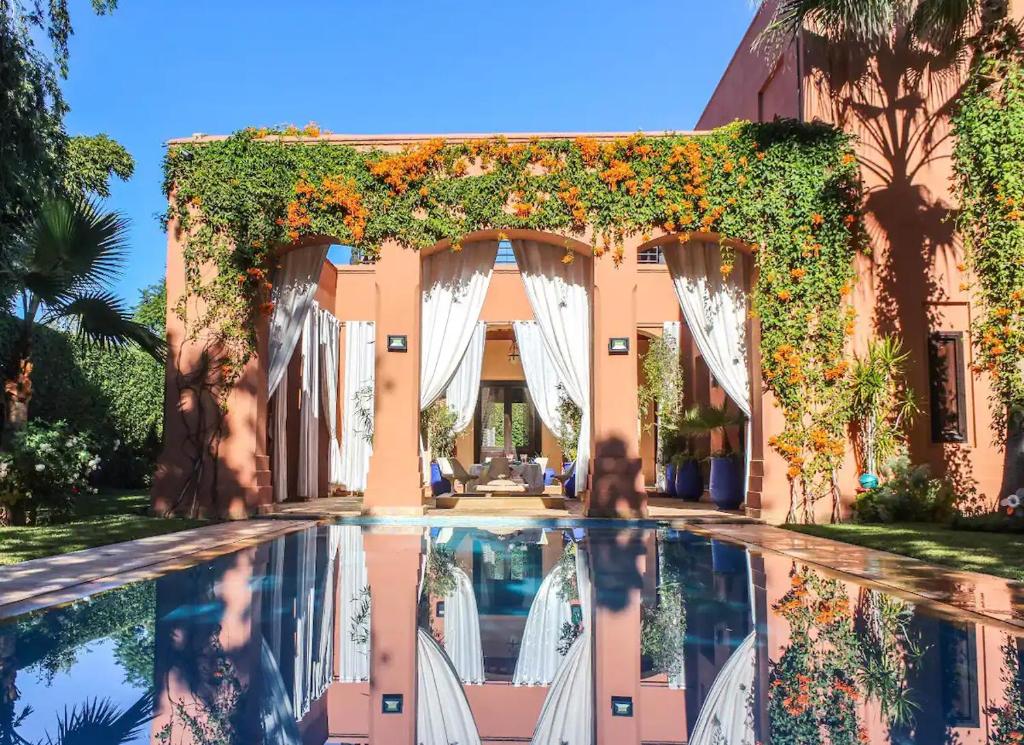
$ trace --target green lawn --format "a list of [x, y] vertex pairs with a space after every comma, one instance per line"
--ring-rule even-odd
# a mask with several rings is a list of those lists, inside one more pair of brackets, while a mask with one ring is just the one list
[[1018, 534], [954, 530], [944, 526], [927, 523], [899, 523], [887, 524], [790, 525], [785, 527], [799, 532], [895, 553], [954, 568], [987, 573], [1011, 579], [1024, 581], [1024, 535]]
[[149, 495], [143, 490], [104, 490], [95, 495], [89, 495], [81, 500], [78, 516], [71, 522], [53, 525], [25, 527], [0, 527], [0, 564], [10, 564], [41, 557], [55, 555], [92, 547], [167, 533], [203, 525], [204, 521], [174, 518], [168, 519], [148, 516]]

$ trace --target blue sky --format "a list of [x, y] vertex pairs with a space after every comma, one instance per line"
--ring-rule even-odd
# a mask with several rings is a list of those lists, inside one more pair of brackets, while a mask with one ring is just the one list
[[64, 90], [72, 109], [66, 124], [74, 134], [108, 133], [127, 147], [138, 162], [132, 181], [115, 184], [109, 204], [132, 218], [130, 264], [117, 289], [134, 303], [138, 289], [163, 277], [166, 242], [155, 216], [165, 207], [160, 178], [164, 141], [194, 133], [227, 133], [249, 125], [317, 122], [324, 129], [344, 133], [683, 130], [693, 127], [754, 13], [750, 0], [699, 2], [692, 0], [520, 0], [514, 3], [394, 0], [275, 0], [122, 0], [113, 16], [95, 17], [87, 0], [71, 0], [76, 32], [71, 45], [71, 73]]

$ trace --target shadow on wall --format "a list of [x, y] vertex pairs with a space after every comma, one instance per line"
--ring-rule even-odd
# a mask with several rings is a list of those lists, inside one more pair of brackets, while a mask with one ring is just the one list
[[[912, 462], [932, 462], [936, 475], [950, 478], [959, 492], [975, 500], [978, 486], [962, 447], [953, 446], [938, 448], [932, 444], [927, 420], [928, 370], [928, 334], [945, 323], [938, 313], [939, 304], [952, 301], [947, 288], [955, 280], [962, 254], [953, 221], [954, 210], [945, 194], [951, 136], [950, 117], [965, 80], [965, 57], [954, 53], [937, 53], [906, 44], [901, 35], [896, 41], [876, 49], [853, 43], [835, 44], [809, 34], [808, 48], [813, 84], [830, 111], [820, 113], [859, 138], [858, 151], [866, 187], [865, 204], [873, 263], [871, 283], [875, 292], [874, 326], [878, 335], [897, 334], [910, 354], [909, 381], [922, 407], [923, 425], [912, 428], [909, 445]], [[943, 193], [936, 193], [930, 184], [941, 178]]]
[[615, 437], [597, 441], [592, 457], [593, 473], [590, 489], [589, 514], [593, 516], [627, 516], [638, 517], [643, 516], [645, 507], [645, 495], [643, 490], [641, 457], [628, 456], [626, 444], [623, 440]]

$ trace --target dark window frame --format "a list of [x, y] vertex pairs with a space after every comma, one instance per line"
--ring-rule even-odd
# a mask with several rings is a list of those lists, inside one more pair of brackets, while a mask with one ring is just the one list
[[[933, 443], [963, 443], [967, 441], [967, 426], [964, 339], [964, 331], [942, 331], [929, 333], [928, 344], [928, 365], [929, 411], [931, 423], [931, 437]], [[955, 358], [955, 379], [947, 382], [941, 370], [942, 362], [938, 354], [938, 347], [952, 345], [952, 352]], [[950, 384], [954, 386], [953, 391], [956, 404], [956, 428], [945, 426], [949, 418], [948, 413], [942, 410], [944, 394]]]

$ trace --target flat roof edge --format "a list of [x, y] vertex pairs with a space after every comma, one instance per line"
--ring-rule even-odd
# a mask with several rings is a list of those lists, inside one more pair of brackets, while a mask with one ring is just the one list
[[[689, 136], [706, 134], [709, 130], [676, 131], [672, 130], [649, 131], [638, 130], [627, 132], [572, 132], [468, 133], [404, 134], [326, 134], [315, 137], [301, 136], [267, 135], [264, 139], [272, 141], [316, 143], [321, 142], [344, 144], [356, 146], [380, 146], [409, 144], [440, 138], [453, 143], [468, 142], [481, 139], [503, 137], [512, 142], [527, 142], [535, 139], [540, 140], [570, 139], [578, 137], [589, 137], [600, 140], [610, 140], [639, 134], [650, 137]], [[174, 138], [167, 141], [166, 145], [175, 145], [222, 141], [230, 135], [212, 135], [197, 133], [188, 137]]]

